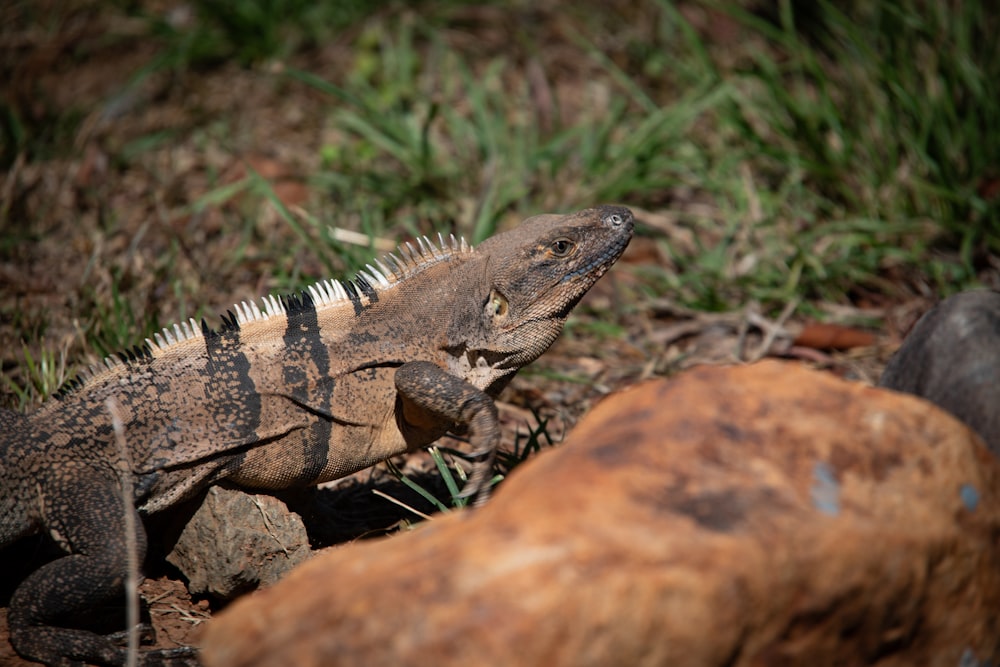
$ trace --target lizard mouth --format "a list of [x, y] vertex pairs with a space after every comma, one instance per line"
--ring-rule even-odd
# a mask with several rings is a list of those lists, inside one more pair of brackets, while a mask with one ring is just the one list
[[617, 234], [612, 243], [607, 246], [603, 251], [591, 256], [588, 262], [565, 274], [560, 281], [560, 285], [576, 280], [580, 280], [579, 289], [582, 295], [615, 264], [624, 252], [632, 238], [632, 228], [630, 224], [623, 233]]
[[601, 256], [584, 266], [564, 276], [560, 282], [561, 285], [574, 280], [579, 280], [578, 289], [572, 294], [563, 307], [557, 311], [553, 316], [565, 319], [594, 284], [604, 275], [623, 253], [628, 244], [631, 234]]

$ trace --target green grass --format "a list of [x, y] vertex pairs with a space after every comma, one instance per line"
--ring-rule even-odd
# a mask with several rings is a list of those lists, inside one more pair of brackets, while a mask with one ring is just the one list
[[286, 57], [297, 51], [318, 48], [364, 17], [377, 11], [386, 3], [357, 0], [342, 0], [319, 2], [312, 0], [198, 0], [170, 13], [149, 12], [139, 2], [128, 12], [146, 20], [152, 38], [158, 39], [163, 45], [158, 59], [154, 61], [153, 68], [164, 67], [180, 71], [215, 65], [227, 61], [235, 61], [248, 66]]
[[22, 382], [15, 382], [7, 375], [0, 375], [0, 385], [14, 397], [14, 403], [17, 408], [22, 410], [27, 406], [36, 404], [55, 393], [72, 377], [68, 372], [65, 351], [57, 352], [51, 349], [43, 349], [37, 358], [32, 352], [30, 346], [23, 345]]
[[[471, 465], [468, 454], [457, 450], [432, 446], [429, 451], [446, 489], [449, 500], [443, 501], [431, 491], [406, 476], [390, 461], [385, 462], [390, 472], [405, 485], [417, 493], [428, 502], [438, 511], [447, 513], [452, 510], [464, 507], [476, 499], [462, 494], [468, 479], [468, 473], [463, 467], [455, 463], [454, 459], [459, 458], [467, 460], [466, 466]], [[531, 410], [535, 426], [528, 426], [527, 432], [523, 433], [518, 429], [511, 450], [498, 449], [495, 467], [499, 472], [493, 476], [489, 482], [491, 488], [503, 480], [511, 471], [544, 448], [553, 446], [557, 441], [549, 431], [549, 419], [542, 417], [537, 411]]]
[[[120, 3], [120, 11], [140, 20], [159, 53], [125, 85], [135, 85], [154, 73], [168, 71], [181, 80], [233, 61], [294, 92], [308, 89], [326, 101], [326, 142], [318, 144], [310, 184], [324, 195], [304, 212], [287, 210], [264, 179], [252, 173], [238, 183], [220, 183], [190, 206], [192, 214], [227, 206], [239, 195], [246, 220], [231, 222], [242, 240], [231, 261], [241, 260], [257, 238], [251, 211], [272, 205], [294, 240], [267, 256], [279, 287], [291, 289], [319, 276], [303, 273], [295, 257], [311, 252], [330, 276], [349, 273], [378, 253], [369, 248], [335, 243], [330, 228], [349, 228], [383, 239], [450, 230], [479, 242], [511, 219], [546, 210], [568, 210], [609, 200], [672, 213], [677, 225], [694, 233], [692, 247], [674, 247], [653, 228], [639, 228], [662, 244], [673, 266], [636, 269], [643, 291], [705, 310], [730, 310], [754, 299], [773, 312], [792, 299], [846, 301], [859, 289], [891, 292], [909, 281], [943, 295], [973, 284], [988, 255], [1000, 253], [1000, 197], [988, 193], [1000, 175], [1000, 19], [979, 1], [950, 5], [922, 0], [834, 3], [781, 0], [767, 11], [752, 13], [739, 3], [717, 1], [680, 8], [667, 0], [597, 3], [533, 15], [526, 4], [498, 4], [482, 19], [473, 4], [427, 1], [416, 12], [401, 5], [276, 0], [229, 3], [195, 0], [187, 21], [148, 13], [141, 3]], [[69, 108], [27, 122], [24, 108], [8, 102], [0, 106], [6, 165], [19, 153], [39, 162], [72, 148], [73, 131], [91, 109]], [[108, 298], [93, 296], [84, 328], [92, 352], [105, 353], [135, 343], [161, 323], [129, 296], [127, 285], [115, 283]], [[123, 166], [181, 136], [166, 129], [128, 143], [112, 159]], [[350, 60], [319, 70], [308, 56], [337, 38], [349, 43]], [[498, 15], [526, 21], [501, 48], [480, 48]], [[711, 31], [726, 16], [740, 33], [738, 39], [720, 39]]]
[[378, 23], [378, 38], [359, 39], [362, 56], [344, 84], [336, 87], [299, 71], [287, 74], [331, 95], [332, 120], [344, 142], [324, 149], [329, 158], [317, 178], [340, 197], [353, 195], [361, 207], [375, 207], [412, 228], [422, 220], [446, 221], [478, 240], [493, 232], [502, 213], [579, 207], [596, 201], [621, 201], [653, 207], [688, 191], [716, 205], [718, 216], [684, 219], [701, 240], [696, 253], [674, 257], [681, 271], [661, 278], [687, 304], [710, 309], [730, 309], [751, 298], [775, 305], [794, 297], [841, 300], [854, 286], [878, 287], [880, 274], [895, 267], [921, 276], [943, 293], [971, 283], [982, 254], [1000, 250], [998, 199], [986, 200], [978, 192], [1000, 166], [1000, 59], [988, 32], [997, 22], [973, 2], [946, 13], [932, 2], [858, 3], [846, 13], [831, 3], [819, 3], [799, 22], [795, 3], [784, 1], [774, 17], [760, 17], [723, 2], [717, 5], [746, 28], [745, 53], [735, 66], [718, 65], [724, 46], [709, 43], [667, 2], [656, 3], [658, 32], [641, 51], [650, 58], [665, 51], [675, 56], [670, 94], [654, 76], [656, 63], [637, 63], [636, 72], [623, 70], [582, 35], [575, 40], [581, 56], [597, 68], [611, 100], [545, 131], [527, 85], [512, 62], [498, 57], [472, 72], [463, 57], [439, 38], [439, 27], [408, 15]]
[[983, 200], [977, 189], [987, 178], [996, 177], [1000, 156], [996, 141], [1000, 120], [1000, 50], [989, 36], [998, 23], [976, 2], [953, 9], [933, 2], [848, 3], [852, 10], [845, 14], [834, 3], [820, 2], [806, 34], [797, 29], [792, 2], [782, 2], [778, 26], [740, 12], [734, 14], [762, 35], [783, 58], [758, 54], [740, 78], [740, 90], [728, 121], [740, 131], [740, 140], [771, 163], [771, 171], [783, 180], [798, 171], [804, 187], [816, 204], [809, 209], [834, 219], [811, 222], [811, 227], [834, 226], [834, 234], [862, 238], [868, 245], [883, 249], [889, 261], [898, 262], [893, 241], [903, 235], [899, 226], [929, 220], [960, 250], [961, 261], [970, 269], [977, 249], [1000, 250], [1000, 202]]

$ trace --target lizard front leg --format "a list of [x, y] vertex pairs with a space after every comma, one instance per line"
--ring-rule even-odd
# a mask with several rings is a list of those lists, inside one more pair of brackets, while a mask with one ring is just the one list
[[475, 463], [468, 483], [462, 493], [462, 497], [475, 497], [475, 506], [481, 506], [488, 498], [490, 490], [489, 477], [500, 440], [500, 431], [497, 408], [490, 396], [473, 385], [430, 362], [419, 361], [402, 364], [395, 372], [395, 386], [400, 399], [403, 430], [433, 431], [441, 429], [442, 425], [460, 424], [466, 427], [474, 455], [481, 458]]

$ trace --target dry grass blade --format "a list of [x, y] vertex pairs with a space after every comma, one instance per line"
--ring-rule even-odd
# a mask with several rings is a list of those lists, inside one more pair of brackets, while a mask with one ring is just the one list
[[125, 540], [127, 556], [127, 568], [125, 581], [127, 637], [126, 667], [136, 667], [138, 663], [139, 629], [139, 569], [137, 539], [136, 513], [129, 490], [133, 488], [132, 472], [129, 453], [120, 406], [112, 396], [106, 400], [106, 407], [111, 418], [112, 426], [119, 455], [118, 467], [123, 495], [123, 514], [125, 529]]

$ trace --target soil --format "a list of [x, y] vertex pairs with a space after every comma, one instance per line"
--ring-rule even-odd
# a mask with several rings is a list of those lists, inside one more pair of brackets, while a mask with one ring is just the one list
[[[115, 291], [124, 285], [129, 296], [109, 320], [127, 316], [137, 321], [151, 312], [164, 324], [193, 315], [190, 309], [258, 297], [273, 291], [274, 260], [291, 276], [322, 276], [326, 269], [266, 205], [239, 198], [195, 212], [189, 206], [210, 191], [215, 176], [234, 183], [250, 165], [275, 183], [278, 195], [288, 206], [308, 206], [322, 197], [303, 176], [316, 166], [327, 100], [303, 88], [288, 89], [256, 70], [225, 64], [199, 72], [162, 72], [129, 89], [125, 83], [155, 55], [139, 37], [107, 48], [100, 44], [112, 21], [123, 21], [97, 4], [79, 3], [59, 31], [16, 33], [1, 50], [7, 102], [22, 112], [26, 124], [43, 127], [59, 108], [71, 106], [87, 113], [75, 132], [53, 143], [52, 155], [17, 155], [0, 188], [4, 242], [0, 260], [0, 355], [5, 377], [21, 385], [19, 358], [53, 349], [65, 360], [100, 361], [79, 324], [79, 315], [102, 304], [123, 303]], [[651, 375], [669, 375], [699, 363], [726, 363], [768, 356], [792, 357], [862, 381], [875, 381], [894, 346], [932, 299], [903, 286], [886, 296], [825, 307], [828, 313], [877, 319], [883, 323], [876, 331], [836, 326], [832, 334], [860, 338], [862, 345], [801, 344], [813, 324], [793, 314], [787, 319], [763, 317], [751, 306], [729, 315], [689, 312], [666, 299], [647, 301], [637, 308], [621, 306], [636, 293], [637, 266], [670, 264], [651, 236], [636, 238], [620, 265], [597, 285], [578, 310], [571, 331], [507, 389], [500, 402], [507, 448], [537, 424], [534, 412], [548, 420], [547, 431], [557, 440], [601, 396]], [[317, 547], [391, 533], [413, 519], [413, 514], [371, 493], [374, 488], [403, 497], [423, 512], [430, 509], [379, 466], [328, 486], [319, 500], [337, 520], [313, 528]], [[192, 599], [178, 576], [162, 563], [150, 563], [140, 591], [156, 636], [154, 646], [165, 648], [197, 644], [199, 628], [220, 606], [209, 599]], [[302, 67], [331, 72], [349, 58], [345, 39], [299, 57]], [[6, 639], [6, 604], [17, 577], [6, 577], [0, 593], [0, 665], [28, 665], [14, 655]], [[668, 210], [636, 210], [650, 230], [683, 242], [684, 231], [673, 227]], [[405, 472], [433, 486], [436, 472], [426, 453], [399, 462]], [[0, 562], [8, 573], [35, 567], [38, 545], [29, 545]], [[590, 324], [608, 314], [623, 327], [624, 335], [602, 336]], [[253, 235], [232, 234], [234, 220], [253, 217]], [[16, 400], [5, 385], [2, 402], [10, 406]], [[226, 261], [238, 249], [243, 262]], [[116, 25], [116, 33], [128, 33], [128, 26]]]

